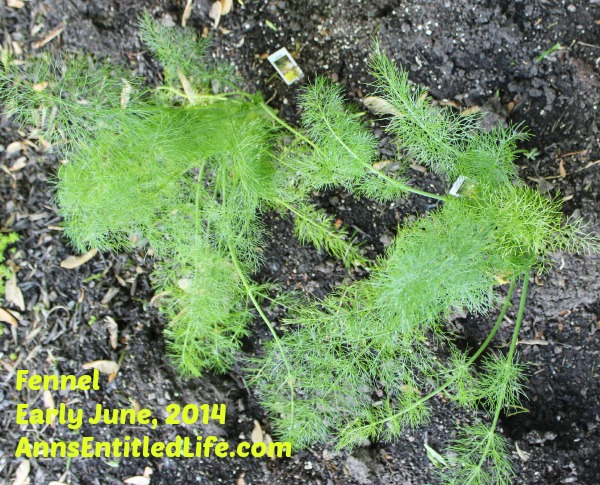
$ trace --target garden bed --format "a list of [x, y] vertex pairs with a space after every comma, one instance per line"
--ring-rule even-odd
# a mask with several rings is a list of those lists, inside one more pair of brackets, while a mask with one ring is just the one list
[[[342, 83], [349, 98], [358, 104], [369, 91], [366, 65], [374, 35], [393, 59], [407, 69], [412, 80], [428, 88], [435, 100], [462, 108], [478, 106], [491, 113], [490, 119], [525, 124], [534, 137], [523, 145], [526, 155], [518, 161], [521, 178], [539, 190], [564, 197], [565, 215], [582, 217], [599, 233], [600, 147], [598, 115], [600, 100], [600, 3], [439, 1], [367, 2], [344, 0], [328, 5], [314, 1], [238, 2], [215, 30], [209, 16], [210, 2], [195, 0], [188, 26], [212, 34], [215, 56], [233, 63], [249, 91], [260, 91], [282, 118], [296, 124], [298, 85], [286, 86], [265, 58], [280, 47], [288, 47], [309, 79], [320, 73]], [[249, 438], [258, 420], [264, 433], [274, 434], [267, 417], [238, 367], [225, 375], [205, 374], [202, 378], [182, 379], [167, 360], [162, 332], [165, 324], [151, 304], [150, 275], [153, 260], [141, 251], [131, 256], [103, 253], [75, 270], [62, 269], [59, 263], [74, 252], [61, 233], [52, 198], [52, 181], [60, 160], [25, 143], [22, 153], [8, 153], [9, 144], [25, 138], [5, 117], [1, 123], [0, 224], [21, 237], [10, 260], [19, 268], [17, 278], [27, 307], [17, 328], [3, 324], [0, 348], [6, 377], [15, 368], [41, 373], [77, 373], [83, 363], [102, 359], [122, 362], [117, 379], [73, 404], [91, 412], [96, 403], [117, 407], [129, 407], [132, 401], [157, 411], [169, 403], [226, 403], [228, 411], [225, 425], [161, 426], [146, 434], [160, 441], [177, 435], [214, 434], [233, 444]], [[530, 294], [518, 352], [529, 368], [527, 413], [501, 419], [502, 430], [509, 439], [519, 484], [598, 483], [600, 442], [599, 327], [600, 257], [555, 254], [553, 270], [537, 277]], [[430, 424], [409, 432], [396, 444], [374, 443], [351, 452], [335, 453], [329, 445], [312, 447], [287, 459], [113, 459], [31, 460], [30, 481], [36, 484], [57, 480], [72, 484], [119, 483], [152, 467], [152, 483], [435, 483], [435, 468], [426, 455], [424, 443], [439, 451], [453, 434], [455, 421], [471, 422], [477, 414], [459, 412], [436, 397]], [[89, 52], [127, 65], [153, 83], [161, 71], [137, 38], [137, 20], [144, 9], [165, 24], [180, 24], [185, 1], [27, 1], [22, 8], [0, 6], [5, 42], [16, 42], [26, 55], [45, 50]], [[290, 221], [273, 216], [266, 218], [273, 242], [265, 249], [266, 263], [257, 281], [276, 280], [287, 288], [321, 297], [344, 280], [364, 278], [362, 269], [348, 270], [311, 246], [298, 246]], [[315, 194], [317, 204], [356, 230], [370, 258], [381, 254], [406, 216], [422, 214], [436, 205], [417, 195], [387, 206], [358, 200], [339, 191]], [[16, 402], [43, 404], [37, 392], [15, 392], [13, 378], [1, 384], [2, 429], [0, 467], [4, 476], [12, 478], [19, 463], [13, 456], [17, 440], [25, 434], [36, 439], [71, 436], [65, 428], [19, 427], [14, 420]], [[494, 316], [455, 318], [454, 329], [463, 345], [477, 346], [493, 325]], [[413, 183], [424, 190], [443, 191], [443, 183], [417, 166], [409, 172]], [[142, 430], [84, 425], [80, 434], [101, 439]], [[245, 355], [259, 353], [269, 334], [258, 322], [244, 346]], [[383, 158], [394, 155], [382, 127], [376, 125]], [[106, 316], [118, 323], [118, 346], [110, 347]], [[510, 340], [508, 327], [494, 341], [499, 347]], [[48, 34], [61, 25], [65, 28], [51, 40]]]

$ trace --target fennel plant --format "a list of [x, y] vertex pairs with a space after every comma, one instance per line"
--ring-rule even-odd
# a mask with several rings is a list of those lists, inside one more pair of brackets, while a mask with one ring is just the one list
[[[56, 176], [56, 200], [69, 239], [78, 250], [131, 250], [145, 243], [157, 256], [152, 280], [160, 308], [169, 321], [166, 331], [170, 355], [184, 376], [197, 376], [206, 370], [226, 372], [239, 357], [240, 344], [257, 312], [273, 337], [262, 355], [246, 364], [279, 436], [299, 448], [334, 438], [339, 448], [357, 446], [369, 439], [397, 439], [405, 429], [428, 421], [430, 399], [442, 393], [460, 407], [481, 406], [490, 419], [468, 428], [448, 447], [451, 453], [443, 478], [450, 483], [509, 483], [512, 473], [505, 440], [497, 430], [501, 414], [517, 410], [523, 391], [523, 367], [517, 360], [516, 345], [523, 318], [530, 272], [547, 270], [551, 252], [598, 249], [597, 239], [583, 232], [581, 221], [564, 222], [559, 204], [520, 183], [514, 163], [517, 143], [526, 135], [513, 126], [482, 132], [478, 115], [465, 116], [434, 106], [423, 90], [413, 90], [406, 75], [376, 45], [371, 66], [375, 90], [388, 107], [388, 129], [403, 154], [451, 181], [460, 175], [467, 179], [460, 196], [431, 193], [411, 186], [403, 175], [376, 168], [378, 142], [356, 111], [346, 105], [340, 87], [321, 77], [301, 92], [302, 124], [295, 128], [280, 118], [260, 97], [241, 90], [230, 67], [209, 61], [207, 41], [186, 30], [163, 27], [146, 14], [140, 21], [141, 38], [163, 66], [164, 83], [153, 90], [118, 66], [85, 56], [41, 57], [19, 66], [9, 62], [0, 75], [0, 101], [17, 122], [36, 128], [32, 135], [59, 146], [65, 159]], [[371, 278], [343, 286], [323, 300], [305, 303], [272, 296], [277, 289], [274, 283], [259, 284], [250, 277], [261, 268], [266, 231], [260, 215], [271, 209], [293, 218], [297, 238], [340, 259], [348, 266], [367, 263], [345, 229], [337, 229], [331, 216], [310, 203], [312, 191], [335, 187], [385, 203], [411, 193], [438, 200], [439, 208], [402, 228], [386, 254], [371, 267]], [[487, 339], [477, 350], [460, 351], [446, 331], [445, 320], [458, 309], [487, 315], [501, 305], [500, 314]], [[521, 300], [508, 353], [496, 357], [486, 351], [499, 328], [518, 284], [522, 284]], [[280, 335], [261, 306], [265, 300], [289, 306], [291, 330]], [[449, 347], [451, 359], [442, 362], [427, 343], [432, 339]], [[510, 285], [503, 303], [496, 288], [506, 281]]]

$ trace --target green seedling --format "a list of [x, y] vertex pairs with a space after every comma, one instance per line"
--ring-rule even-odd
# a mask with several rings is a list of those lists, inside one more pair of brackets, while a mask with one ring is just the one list
[[535, 58], [535, 62], [540, 62], [554, 52], [565, 49], [567, 48], [563, 46], [558, 42], [550, 48], [543, 52], [537, 57]]
[[18, 239], [17, 234], [13, 233], [9, 233], [7, 234], [0, 234], [0, 295], [4, 295], [4, 281], [12, 276], [10, 269], [3, 264], [5, 260], [5, 252], [10, 244], [14, 244]]
[[541, 153], [540, 154], [539, 150], [535, 147], [530, 150], [517, 150], [517, 153], [521, 153], [529, 160], [534, 161], [539, 157]]

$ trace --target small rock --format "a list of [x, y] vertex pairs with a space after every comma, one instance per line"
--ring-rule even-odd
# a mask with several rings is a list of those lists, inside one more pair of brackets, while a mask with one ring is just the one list
[[172, 16], [170, 14], [166, 14], [158, 20], [158, 23], [164, 26], [165, 27], [175, 27], [176, 23]]
[[393, 239], [393, 237], [386, 233], [385, 233], [380, 236], [379, 241], [386, 247], [390, 245]]
[[359, 460], [352, 456], [349, 456], [346, 461], [345, 465], [351, 477], [358, 481], [359, 483], [364, 484], [370, 483], [369, 476], [369, 469], [365, 463]]
[[324, 449], [322, 453], [323, 460], [330, 461], [334, 459], [336, 455], [329, 450], [325, 449]]

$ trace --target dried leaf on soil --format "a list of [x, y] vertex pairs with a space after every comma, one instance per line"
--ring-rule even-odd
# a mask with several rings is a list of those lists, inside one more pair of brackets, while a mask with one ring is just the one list
[[31, 467], [29, 460], [23, 460], [20, 464], [16, 471], [16, 475], [12, 485], [25, 485], [30, 483], [29, 475]]
[[59, 264], [63, 268], [69, 269], [73, 269], [78, 267], [82, 265], [94, 257], [98, 253], [97, 249], [93, 249], [82, 255], [76, 256], [69, 256]]
[[121, 92], [120, 99], [120, 104], [122, 109], [126, 109], [129, 103], [133, 87], [127, 80], [123, 78], [122, 81], [124, 85], [124, 86]]
[[59, 35], [61, 34], [65, 27], [64, 23], [61, 23], [51, 31], [48, 34], [45, 38], [39, 41], [35, 42], [32, 46], [37, 49], [38, 48], [42, 47], [51, 41]]
[[222, 3], [219, 1], [217, 1], [212, 4], [209, 14], [209, 17], [214, 20], [213, 28], [217, 28], [218, 27], [222, 13]]
[[118, 325], [116, 321], [110, 316], [106, 316], [105, 318], [109, 335], [109, 339], [110, 345], [113, 350], [117, 348], [118, 342]]
[[21, 152], [24, 151], [24, 146], [22, 142], [18, 141], [14, 141], [9, 144], [6, 148], [6, 153], [7, 157], [10, 157], [21, 151]]
[[148, 485], [150, 482], [150, 476], [154, 471], [149, 467], [145, 467], [144, 472], [142, 476], [135, 476], [124, 480], [124, 483], [131, 485]]
[[373, 168], [377, 170], [382, 170], [392, 162], [389, 160], [382, 160], [373, 164]]
[[33, 86], [33, 90], [37, 92], [42, 92], [48, 86], [48, 82], [46, 81], [45, 81], [41, 83], [35, 83]]
[[135, 477], [131, 477], [124, 480], [124, 483], [131, 485], [149, 485], [150, 483], [150, 479], [149, 477], [139, 476], [133, 476]]
[[470, 115], [472, 115], [479, 112], [481, 110], [480, 107], [475, 105], [476, 106], [472, 106], [462, 111], [460, 114], [462, 117], [466, 117]]
[[119, 371], [119, 366], [116, 362], [107, 360], [96, 360], [98, 361], [93, 361], [86, 363], [82, 365], [82, 369], [87, 370], [92, 369], [96, 369], [102, 373], [109, 375], [115, 374]]
[[523, 462], [527, 462], [530, 458], [531, 454], [524, 451], [519, 448], [518, 444], [515, 444], [517, 454], [519, 457]]
[[8, 323], [14, 326], [18, 326], [18, 321], [16, 317], [10, 312], [4, 308], [0, 307], [0, 322], [3, 322]]
[[111, 287], [102, 298], [101, 302], [103, 305], [107, 305], [119, 292], [119, 288], [115, 287]]
[[24, 157], [19, 157], [15, 162], [9, 169], [10, 172], [13, 172], [18, 171], [24, 168], [27, 164], [27, 158], [23, 156]]
[[[43, 390], [43, 399], [44, 407], [47, 409], [55, 409], [55, 405], [53, 397], [51, 391], [47, 390]], [[55, 425], [56, 416], [52, 414], [51, 418], [51, 422], [50, 424], [53, 429]]]
[[181, 23], [182, 27], [186, 27], [187, 21], [191, 15], [193, 6], [193, 0], [187, 0], [187, 2], [184, 11], [183, 11]]
[[5, 297], [6, 301], [22, 310], [25, 310], [25, 305], [23, 295], [20, 289], [17, 284], [16, 276], [14, 273], [11, 278], [6, 281], [5, 286]]
[[178, 76], [179, 78], [184, 91], [187, 98], [191, 101], [195, 98], [195, 91], [191, 83], [180, 68], [177, 70]]
[[562, 178], [566, 178], [567, 177], [567, 173], [565, 168], [564, 165], [564, 160], [560, 160], [559, 165], [559, 171], [560, 175]]
[[402, 116], [397, 109], [390, 103], [384, 99], [376, 96], [369, 96], [362, 99], [363, 103], [367, 109], [376, 114], [389, 114], [398, 116]]
[[25, 3], [21, 0], [7, 0], [7, 6], [11, 8], [20, 9], [24, 7]]
[[425, 174], [428, 172], [427, 168], [421, 165], [414, 163], [413, 163], [409, 166], [414, 170]]
[[251, 434], [251, 441], [254, 443], [260, 442], [264, 442], [264, 438], [263, 431], [260, 424], [258, 420], [254, 420], [254, 428]]
[[225, 15], [231, 12], [233, 5], [233, 1], [231, 0], [220, 0], [220, 2], [222, 6], [222, 10], [221, 14], [224, 15]]

